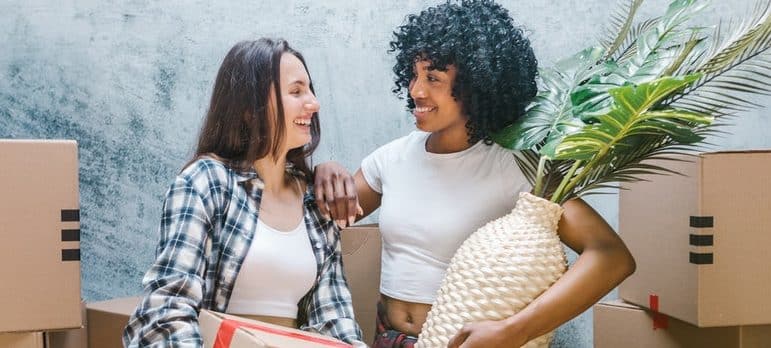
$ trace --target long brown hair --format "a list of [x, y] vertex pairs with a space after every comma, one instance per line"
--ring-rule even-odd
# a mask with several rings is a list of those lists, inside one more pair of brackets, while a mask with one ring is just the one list
[[[200, 132], [197, 148], [191, 162], [201, 157], [214, 155], [237, 169], [243, 170], [251, 168], [254, 162], [270, 154], [277, 158], [285, 133], [285, 125], [280, 82], [280, 60], [283, 53], [290, 53], [297, 57], [302, 63], [310, 77], [304, 58], [283, 39], [262, 38], [254, 41], [243, 41], [234, 45], [225, 57], [219, 69], [214, 85], [209, 109]], [[304, 174], [306, 181], [312, 179], [309, 158], [318, 145], [320, 136], [318, 113], [314, 113], [311, 122], [311, 142], [300, 148], [291, 149], [287, 155], [287, 162], [292, 164], [294, 168]], [[272, 120], [270, 101], [271, 86], [274, 93], [275, 109], [275, 120]], [[310, 89], [315, 94], [311, 80]]]

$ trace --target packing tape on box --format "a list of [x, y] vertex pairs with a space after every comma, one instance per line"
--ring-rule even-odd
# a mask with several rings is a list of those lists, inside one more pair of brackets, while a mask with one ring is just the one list
[[351, 345], [318, 337], [306, 336], [298, 333], [285, 331], [266, 326], [229, 319], [223, 319], [216, 335], [213, 348], [229, 348], [236, 329], [242, 327], [258, 330], [270, 334], [293, 338], [296, 339], [319, 344], [323, 344], [332, 348], [351, 348]]
[[665, 315], [659, 312], [659, 297], [653, 294], [649, 294], [649, 307], [652, 312], [653, 316], [653, 330], [660, 329], [668, 329], [668, 317]]

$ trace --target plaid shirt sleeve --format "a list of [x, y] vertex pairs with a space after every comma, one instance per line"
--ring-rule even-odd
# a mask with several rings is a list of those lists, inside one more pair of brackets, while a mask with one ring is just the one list
[[178, 176], [169, 189], [164, 205], [160, 227], [160, 241], [157, 249], [155, 261], [144, 277], [143, 282], [145, 297], [131, 317], [122, 338], [126, 347], [201, 347], [203, 343], [201, 338], [197, 320], [197, 313], [202, 301], [203, 294], [207, 233], [211, 225], [209, 216], [213, 216], [211, 205], [207, 210], [207, 201], [201, 193], [195, 189], [191, 178]]
[[[362, 339], [362, 333], [359, 326], [355, 320], [351, 295], [347, 282], [344, 276], [339, 229], [330, 221], [320, 222], [318, 218], [314, 222], [316, 228], [322, 229], [322, 233], [326, 236], [331, 253], [324, 262], [320, 279], [317, 285], [302, 301], [306, 306], [307, 323], [302, 325], [301, 329], [315, 331], [341, 340], [350, 343], [360, 343]], [[312, 213], [316, 217], [320, 215], [315, 205]]]

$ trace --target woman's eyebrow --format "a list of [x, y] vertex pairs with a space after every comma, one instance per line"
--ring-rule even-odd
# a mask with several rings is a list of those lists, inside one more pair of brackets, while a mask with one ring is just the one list
[[303, 80], [298, 79], [289, 83], [288, 85], [293, 85], [298, 84], [302, 86], [305, 86], [306, 84], [307, 83]]

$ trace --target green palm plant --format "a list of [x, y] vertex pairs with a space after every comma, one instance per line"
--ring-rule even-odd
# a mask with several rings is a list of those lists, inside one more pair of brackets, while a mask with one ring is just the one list
[[560, 204], [574, 197], [598, 192], [624, 182], [633, 182], [648, 174], [675, 173], [648, 161], [654, 159], [674, 159], [675, 154], [687, 153], [699, 148], [707, 136], [718, 131], [721, 121], [758, 105], [746, 98], [750, 94], [768, 94], [771, 89], [771, 13], [769, 2], [758, 3], [752, 15], [737, 25], [719, 25], [713, 30], [687, 24], [708, 2], [700, 0], [674, 0], [663, 16], [634, 24], [634, 17], [643, 0], [630, 0], [613, 15], [611, 27], [600, 45], [590, 47], [540, 72], [539, 93], [525, 116], [493, 137], [496, 142], [509, 149], [518, 150], [517, 161], [533, 186], [533, 194]]

